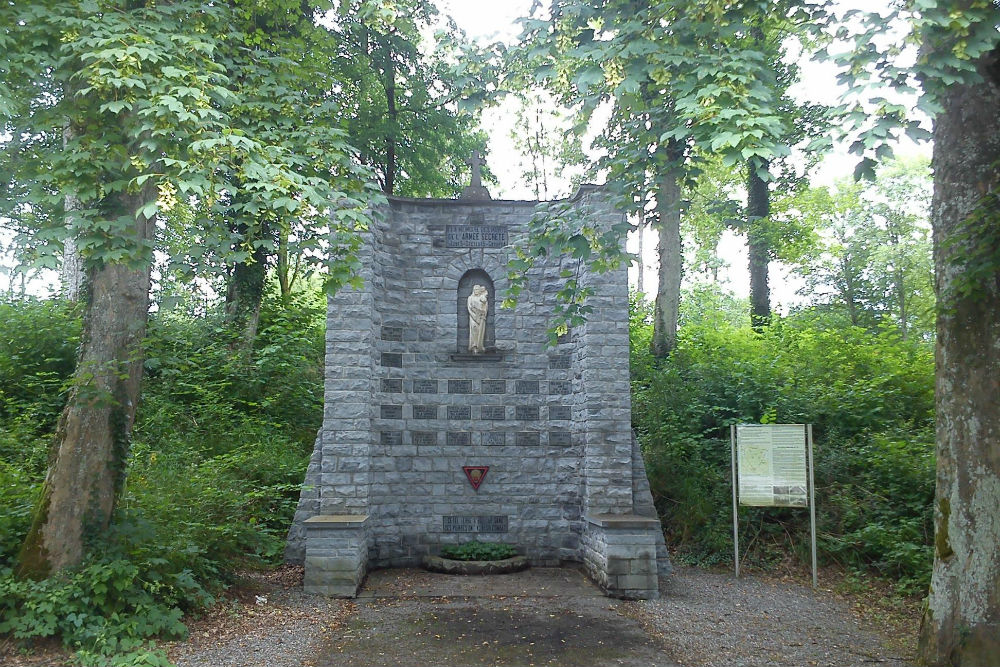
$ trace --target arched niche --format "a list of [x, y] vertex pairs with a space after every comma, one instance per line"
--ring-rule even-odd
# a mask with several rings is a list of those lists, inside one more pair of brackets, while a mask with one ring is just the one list
[[487, 351], [496, 350], [495, 320], [495, 314], [497, 306], [494, 284], [488, 273], [480, 267], [466, 271], [459, 281], [457, 291], [457, 352], [461, 354], [468, 353], [469, 335], [469, 317], [467, 301], [472, 292], [475, 285], [482, 285], [487, 289], [489, 307], [488, 308], [484, 344]]

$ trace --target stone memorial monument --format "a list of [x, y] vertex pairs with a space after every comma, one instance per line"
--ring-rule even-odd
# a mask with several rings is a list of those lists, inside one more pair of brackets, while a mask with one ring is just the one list
[[[370, 568], [414, 566], [444, 545], [476, 539], [509, 542], [538, 566], [579, 562], [610, 596], [653, 599], [658, 593], [657, 575], [668, 574], [670, 566], [640, 453], [630, 428], [628, 297], [626, 268], [599, 275], [568, 257], [541, 257], [528, 275], [528, 284], [513, 309], [498, 307], [508, 283], [506, 266], [538, 202], [493, 200], [479, 180], [479, 155], [473, 157], [473, 182], [458, 200], [389, 199], [384, 215], [368, 230], [361, 255], [363, 287], [343, 289], [328, 301], [324, 416], [289, 538], [286, 559], [304, 564], [306, 591], [352, 598]], [[547, 348], [547, 335], [556, 295], [568, 272], [593, 291], [589, 319]], [[622, 220], [598, 186], [583, 186], [568, 202], [601, 226]]]

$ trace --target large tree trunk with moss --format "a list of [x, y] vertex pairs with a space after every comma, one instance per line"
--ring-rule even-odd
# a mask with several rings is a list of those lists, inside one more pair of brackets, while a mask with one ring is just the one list
[[[107, 530], [124, 477], [130, 434], [138, 399], [142, 368], [141, 346], [145, 333], [149, 303], [150, 262], [143, 262], [138, 266], [111, 263], [89, 271], [85, 286], [86, 303], [81, 347], [73, 387], [58, 424], [50, 467], [45, 479], [34, 520], [20, 553], [18, 571], [22, 576], [39, 577], [79, 564], [86, 554], [88, 539]], [[145, 245], [153, 236], [153, 222], [140, 217], [132, 231], [137, 248]], [[145, 194], [120, 197], [120, 208], [110, 215], [132, 215], [149, 196]]]
[[1000, 52], [995, 51], [978, 64], [987, 82], [949, 87], [934, 129], [934, 191], [932, 211], [938, 304], [936, 363], [937, 471], [935, 557], [929, 601], [922, 624], [920, 645], [923, 660], [930, 665], [1000, 665], [1000, 113]]
[[760, 171], [767, 172], [769, 162], [762, 160], [752, 160], [748, 165], [748, 180], [747, 229], [750, 279], [751, 323], [755, 330], [759, 330], [770, 322], [769, 278], [768, 273], [771, 250], [765, 231], [765, 227], [770, 211], [770, 204], [768, 183], [760, 176]]
[[651, 354], [660, 357], [666, 356], [676, 347], [682, 268], [681, 237], [680, 233], [681, 171], [678, 167], [669, 167], [663, 176], [656, 196], [658, 217], [657, 230], [659, 235], [658, 252], [659, 257], [658, 286], [654, 306], [653, 336], [651, 343]]

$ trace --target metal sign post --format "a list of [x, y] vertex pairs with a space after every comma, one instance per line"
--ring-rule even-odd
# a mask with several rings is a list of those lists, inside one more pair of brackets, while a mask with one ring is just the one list
[[816, 535], [815, 497], [814, 478], [813, 453], [813, 445], [812, 424], [806, 424], [807, 441], [808, 463], [809, 489], [810, 523], [811, 527], [811, 559], [813, 583], [813, 587], [817, 588], [818, 584], [817, 579], [817, 558]]
[[736, 460], [736, 424], [731, 425], [731, 447], [732, 487], [733, 519], [734, 553], [735, 577], [739, 578], [739, 550], [738, 527], [737, 475]]
[[734, 576], [739, 577], [738, 505], [768, 507], [808, 507], [810, 511], [811, 553], [813, 584], [814, 588], [818, 586], [817, 568], [815, 503], [812, 424], [755, 424], [731, 426], [731, 458], [733, 489]]

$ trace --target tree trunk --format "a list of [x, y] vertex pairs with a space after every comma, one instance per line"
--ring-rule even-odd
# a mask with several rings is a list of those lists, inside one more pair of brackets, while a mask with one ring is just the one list
[[935, 285], [938, 301], [936, 360], [937, 458], [937, 486], [935, 506], [935, 555], [930, 595], [921, 628], [920, 649], [924, 661], [931, 665], [1000, 665], [1000, 344], [1000, 122], [1000, 51], [994, 51], [978, 63], [986, 82], [949, 87], [934, 129], [934, 190], [931, 217], [934, 235]]
[[637, 290], [641, 295], [645, 295], [645, 287], [644, 278], [645, 266], [643, 253], [645, 246], [645, 232], [646, 226], [644, 221], [640, 221], [638, 231], [637, 276]]
[[226, 302], [226, 317], [230, 325], [243, 330], [243, 342], [246, 347], [250, 346], [255, 339], [266, 282], [267, 264], [267, 251], [258, 248], [253, 254], [252, 259], [246, 262], [240, 262], [234, 265], [227, 285]]
[[847, 254], [846, 248], [841, 263], [843, 271], [844, 283], [844, 297], [847, 308], [850, 321], [853, 326], [858, 326], [859, 322], [858, 313], [858, 306], [856, 302], [856, 292], [854, 284], [854, 271]]
[[[255, 248], [247, 261], [234, 263], [228, 277], [225, 301], [226, 318], [230, 326], [243, 330], [243, 346], [249, 348], [254, 341], [259, 323], [260, 310], [266, 287], [267, 269], [269, 254], [267, 248], [261, 245]], [[257, 225], [257, 238], [264, 239], [271, 235], [271, 226], [262, 219]], [[248, 226], [242, 223], [233, 230], [238, 237], [245, 239], [249, 236]]]
[[659, 260], [657, 293], [654, 305], [653, 335], [651, 343], [652, 355], [665, 358], [676, 346], [682, 268], [681, 239], [680, 231], [681, 171], [676, 162], [665, 169], [656, 198], [657, 202], [659, 243], [658, 248]]
[[905, 287], [904, 254], [902, 247], [900, 228], [899, 224], [890, 218], [887, 223], [888, 243], [891, 248], [892, 266], [892, 283], [893, 299], [899, 311], [899, 327], [902, 340], [906, 340], [908, 335], [907, 318], [907, 307]]
[[[63, 258], [60, 281], [62, 288], [62, 296], [69, 301], [78, 302], [81, 297], [85, 280], [85, 273], [82, 266], [82, 261], [74, 238], [70, 237], [63, 242]], [[65, 199], [65, 208], [67, 216], [71, 215], [71, 211], [75, 210], [78, 206], [76, 198], [68, 194]]]
[[908, 315], [905, 289], [904, 272], [901, 267], [897, 267], [894, 274], [894, 285], [899, 309], [900, 327], [900, 333], [903, 340], [907, 340], [908, 332], [907, 319]]
[[288, 245], [288, 232], [282, 229], [279, 233], [278, 251], [276, 258], [276, 273], [278, 280], [281, 299], [285, 303], [289, 299], [299, 274], [301, 258], [301, 254], [296, 254], [294, 264], [290, 261]]
[[[130, 434], [138, 399], [142, 368], [141, 346], [145, 333], [149, 303], [151, 262], [143, 262], [139, 265], [109, 264], [89, 271], [86, 287], [87, 298], [80, 354], [70, 395], [60, 418], [53, 446], [55, 455], [45, 479], [33, 522], [20, 553], [18, 574], [38, 578], [80, 563], [85, 554], [87, 539], [107, 530], [124, 477]], [[119, 214], [134, 214], [148, 198], [148, 192], [119, 196], [119, 210], [108, 216], [113, 219]], [[139, 217], [132, 230], [137, 247], [152, 240], [154, 221]]]
[[752, 160], [748, 165], [748, 182], [747, 228], [749, 259], [751, 315], [751, 323], [754, 329], [758, 331], [770, 322], [769, 280], [768, 271], [771, 249], [763, 229], [769, 214], [769, 189], [766, 181], [759, 175], [758, 170], [764, 171], [768, 170], [768, 162], [764, 160]]
[[[80, 300], [85, 280], [85, 274], [82, 261], [77, 247], [75, 237], [71, 234], [63, 243], [63, 260], [61, 270], [61, 281], [63, 297], [70, 301], [76, 302]], [[79, 200], [74, 193], [66, 193], [64, 203], [64, 209], [66, 217], [66, 226], [72, 230], [73, 212], [80, 209]], [[68, 143], [74, 137], [71, 125], [67, 120], [63, 132], [63, 147], [65, 151]]]
[[396, 79], [395, 68], [391, 48], [387, 46], [385, 52], [385, 88], [387, 107], [387, 112], [389, 119], [389, 129], [385, 138], [386, 150], [385, 177], [383, 190], [386, 195], [392, 195], [394, 191], [394, 183], [397, 169], [396, 144], [396, 139], [398, 131], [398, 113], [396, 103]]

